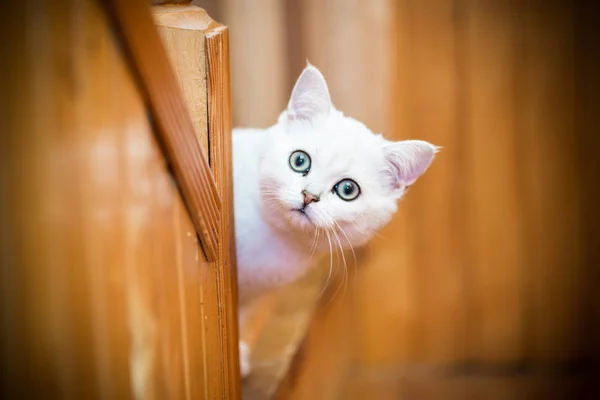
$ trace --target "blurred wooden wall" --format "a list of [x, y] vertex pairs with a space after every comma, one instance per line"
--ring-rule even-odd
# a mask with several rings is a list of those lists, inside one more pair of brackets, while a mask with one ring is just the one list
[[[388, 12], [393, 8], [394, 0], [378, 0], [366, 2], [355, 0], [309, 0], [305, 1], [285, 0], [258, 0], [254, 1], [236, 0], [194, 0], [194, 4], [200, 5], [218, 20], [228, 25], [231, 31], [232, 93], [234, 126], [250, 126], [267, 127], [273, 124], [285, 108], [294, 83], [308, 60], [323, 71], [326, 77], [336, 106], [346, 113], [364, 121], [377, 131], [391, 131], [392, 93], [389, 86], [394, 77], [392, 69], [394, 53], [390, 51], [393, 39], [394, 17]], [[366, 104], [365, 99], [369, 99], [370, 104]]]
[[222, 2], [200, 1], [231, 27], [234, 125], [270, 126], [284, 107], [293, 82], [308, 59], [325, 73], [336, 105], [347, 114], [362, 120], [372, 129], [394, 139], [419, 138], [445, 147], [428, 172], [407, 194], [394, 221], [363, 251], [353, 297], [356, 362], [363, 367], [386, 368], [401, 365], [481, 366], [580, 365], [598, 359], [599, 303], [598, 213], [600, 174], [597, 161], [598, 137], [597, 20], [593, 2], [546, 1], [404, 0], [255, 1], [227, 0]]
[[590, 56], [574, 54], [579, 50], [580, 9], [569, 2], [430, 1], [398, 2], [396, 12], [398, 32], [395, 95], [395, 138], [418, 137], [445, 147], [423, 179], [409, 192], [395, 221], [367, 248], [357, 301], [360, 329], [360, 360], [367, 364], [476, 362], [483, 363], [563, 362], [588, 358], [599, 334], [592, 331], [590, 307], [598, 298], [587, 285], [597, 274], [597, 264], [586, 257], [596, 246], [585, 236], [594, 211], [587, 199], [582, 142], [584, 136], [580, 69]]

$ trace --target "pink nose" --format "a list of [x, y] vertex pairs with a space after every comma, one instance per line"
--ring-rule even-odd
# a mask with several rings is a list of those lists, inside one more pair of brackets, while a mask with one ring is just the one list
[[307, 205], [311, 203], [312, 202], [317, 202], [319, 201], [319, 197], [305, 190], [302, 193], [304, 197], [304, 205]]

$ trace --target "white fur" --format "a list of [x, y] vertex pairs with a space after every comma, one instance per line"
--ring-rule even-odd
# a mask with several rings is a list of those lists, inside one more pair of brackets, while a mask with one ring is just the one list
[[[308, 65], [296, 83], [287, 110], [281, 114], [276, 124], [267, 129], [235, 129], [233, 135], [235, 220], [239, 293], [242, 314], [247, 303], [264, 292], [290, 283], [305, 273], [315, 262], [315, 257], [311, 258], [311, 247], [318, 232], [317, 253], [326, 253], [339, 246], [346, 248], [362, 246], [391, 219], [404, 192], [430, 165], [437, 148], [427, 142], [417, 141], [391, 142], [373, 133], [362, 123], [344, 115], [332, 105], [325, 80], [320, 72], [314, 66]], [[344, 178], [354, 179], [360, 187], [362, 193], [353, 201], [343, 201], [333, 190], [335, 185]], [[309, 154], [312, 160], [310, 171], [306, 176], [291, 169], [289, 163], [291, 152], [302, 150]], [[320, 200], [305, 206], [305, 215], [293, 210], [303, 207], [303, 189], [320, 196]]]

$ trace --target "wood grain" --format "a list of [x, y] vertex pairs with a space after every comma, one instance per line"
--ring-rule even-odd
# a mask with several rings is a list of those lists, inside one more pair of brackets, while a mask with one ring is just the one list
[[116, 25], [116, 30], [122, 35], [121, 39], [138, 75], [141, 91], [145, 95], [154, 115], [161, 141], [165, 146], [174, 169], [174, 173], [188, 207], [204, 250], [209, 261], [214, 261], [217, 254], [221, 204], [207, 160], [203, 154], [195, 134], [193, 125], [181, 94], [174, 74], [153, 22], [149, 7], [144, 0], [126, 1], [112, 0], [106, 2]]
[[[94, 1], [65, 1], [39, 2], [15, 9], [15, 23], [0, 24], [1, 35], [22, 37], [24, 41], [2, 48], [0, 83], [0, 126], [1, 198], [0, 217], [0, 319], [2, 323], [0, 390], [3, 398], [143, 398], [147, 399], [235, 397], [237, 381], [223, 378], [224, 373], [236, 376], [238, 370], [234, 360], [224, 370], [223, 355], [235, 339], [235, 329], [230, 330], [232, 306], [224, 303], [233, 294], [217, 294], [231, 280], [221, 277], [225, 283], [217, 283], [215, 264], [207, 261], [195, 233], [195, 227], [171, 175], [166, 157], [148, 118], [148, 112], [131, 67], [115, 37], [105, 11]], [[219, 226], [219, 235], [230, 236], [224, 224]], [[220, 251], [229, 253], [229, 245], [220, 241]], [[221, 195], [227, 197], [232, 193], [224, 188]]]
[[231, 27], [231, 77], [233, 90], [232, 95], [233, 122], [235, 126], [268, 127], [275, 123], [279, 114], [286, 108], [289, 94], [286, 87], [287, 65], [283, 58], [286, 53], [285, 44], [285, 32], [284, 3], [279, 0], [255, 0], [251, 2], [243, 0], [229, 0], [222, 3], [222, 22]]
[[597, 206], [600, 202], [600, 186], [595, 184], [586, 184], [595, 181], [600, 174], [600, 161], [596, 155], [600, 148], [600, 138], [598, 131], [600, 117], [597, 111], [600, 107], [600, 77], [596, 72], [600, 67], [600, 43], [595, 39], [600, 32], [600, 8], [598, 3], [589, 1], [580, 1], [574, 11], [575, 23], [574, 27], [577, 46], [575, 50], [576, 70], [576, 99], [577, 117], [575, 124], [578, 133], [579, 155], [582, 182], [586, 183], [582, 188], [581, 202], [582, 238], [584, 245], [584, 257], [583, 261], [585, 281], [583, 287], [585, 334], [581, 339], [587, 349], [588, 357], [596, 360], [600, 359], [600, 267], [600, 211]]
[[521, 6], [523, 44], [519, 104], [520, 134], [522, 146], [523, 184], [521, 191], [525, 208], [524, 219], [527, 230], [528, 255], [526, 275], [527, 311], [529, 326], [527, 349], [528, 356], [541, 362], [558, 361], [582, 356], [585, 343], [577, 339], [582, 335], [582, 304], [581, 291], [583, 263], [580, 212], [581, 183], [577, 152], [577, 138], [571, 133], [575, 131], [575, 82], [573, 37], [574, 31], [571, 7], [559, 2], [549, 2], [543, 11], [529, 5]]
[[[334, 105], [345, 113], [363, 122], [374, 132], [382, 133], [387, 137], [393, 136], [393, 94], [389, 89], [389, 85], [394, 79], [393, 58], [395, 54], [391, 49], [393, 45], [395, 28], [395, 20], [393, 12], [395, 2], [391, 0], [376, 0], [367, 2], [340, 0], [308, 0], [303, 2], [301, 48], [305, 52], [300, 59], [303, 68], [307, 59], [322, 71], [326, 78]], [[288, 82], [290, 92], [294, 82]]]
[[152, 14], [163, 44], [166, 50], [194, 127], [196, 137], [205, 157], [210, 163], [207, 114], [208, 106], [207, 102], [205, 41], [204, 32], [212, 22], [204, 10], [191, 6], [184, 7], [180, 6], [161, 6], [152, 8]]
[[518, 182], [520, 170], [517, 154], [519, 144], [516, 132], [517, 120], [515, 104], [519, 96], [515, 85], [516, 67], [516, 22], [513, 4], [488, 1], [473, 1], [467, 3], [465, 18], [465, 66], [468, 71], [465, 83], [465, 106], [467, 117], [465, 126], [466, 170], [465, 182], [470, 186], [466, 200], [469, 211], [467, 222], [471, 263], [469, 271], [473, 293], [470, 298], [468, 330], [469, 356], [484, 360], [503, 361], [518, 358], [524, 353], [524, 310], [523, 273], [525, 269], [523, 247], [522, 204], [520, 200]]
[[210, 162], [214, 169], [217, 188], [223, 202], [220, 234], [219, 251], [216, 264], [216, 275], [218, 288], [219, 320], [221, 344], [221, 359], [227, 389], [226, 398], [241, 398], [238, 351], [237, 272], [233, 199], [234, 190], [233, 186], [232, 123], [229, 51], [229, 29], [219, 24], [213, 24], [205, 33], [206, 38], [208, 109], [209, 140], [211, 148]]
[[241, 395], [236, 389], [239, 385], [237, 315], [236, 275], [232, 197], [233, 191], [231, 164], [231, 118], [229, 76], [229, 52], [228, 29], [210, 18], [202, 8], [191, 6], [161, 6], [152, 8], [154, 19], [162, 35], [162, 39], [169, 52], [171, 63], [176, 66], [175, 72], [186, 96], [186, 105], [195, 122], [199, 142], [203, 145], [213, 172], [216, 188], [222, 201], [223, 210], [228, 210], [220, 219], [218, 250], [213, 268], [202, 269], [202, 281], [207, 283], [201, 293], [204, 305], [218, 312], [209, 316], [216, 329], [209, 330], [204, 338], [208, 357], [221, 359], [220, 368], [207, 371], [211, 381], [219, 381], [225, 398], [237, 398]]
[[414, 323], [413, 341], [410, 345], [411, 351], [419, 362], [449, 363], [465, 356], [466, 292], [465, 228], [462, 223], [466, 212], [463, 191], [458, 190], [464, 174], [463, 151], [459, 128], [459, 84], [456, 79], [458, 72], [456, 22], [452, 4], [444, 1], [413, 2], [399, 11], [411, 22], [404, 25], [405, 38], [399, 50], [404, 73], [397, 79], [398, 107], [405, 109], [398, 116], [395, 131], [399, 133], [394, 139], [400, 140], [419, 137], [443, 148], [426, 173], [408, 193], [400, 206], [405, 214], [403, 219], [394, 221], [396, 231], [410, 229], [411, 243], [414, 253], [413, 263], [405, 266], [397, 264], [396, 268], [411, 268], [411, 289], [418, 318]]

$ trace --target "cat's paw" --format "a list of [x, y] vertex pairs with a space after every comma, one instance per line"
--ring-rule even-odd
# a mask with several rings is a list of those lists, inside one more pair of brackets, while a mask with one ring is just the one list
[[250, 373], [251, 371], [250, 356], [250, 350], [246, 343], [240, 340], [239, 345], [239, 352], [240, 372], [242, 378], [246, 378]]

